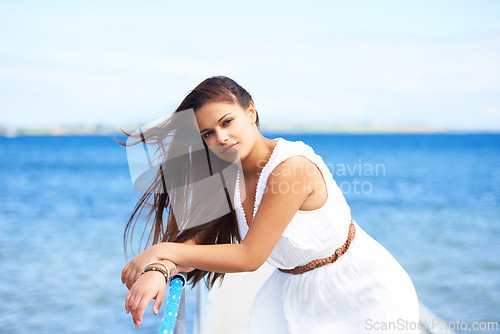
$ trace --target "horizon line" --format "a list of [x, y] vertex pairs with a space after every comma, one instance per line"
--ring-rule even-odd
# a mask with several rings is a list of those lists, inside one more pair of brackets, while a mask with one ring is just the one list
[[[461, 129], [457, 128], [433, 126], [415, 123], [400, 124], [398, 125], [392, 124], [370, 123], [365, 122], [363, 123], [339, 123], [335, 124], [295, 123], [271, 123], [263, 124], [259, 126], [261, 132], [266, 133], [277, 133], [286, 135], [315, 134], [347, 134], [374, 134], [444, 134], [500, 134], [500, 129]], [[94, 125], [66, 125], [27, 127], [0, 126], [0, 137], [39, 136], [78, 136], [123, 135], [121, 129], [129, 132], [139, 128], [140, 126], [133, 124], [121, 126], [96, 124]]]

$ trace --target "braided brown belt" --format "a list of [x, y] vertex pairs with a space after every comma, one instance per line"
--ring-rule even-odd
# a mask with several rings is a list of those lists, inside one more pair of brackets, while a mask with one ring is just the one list
[[303, 273], [336, 261], [340, 256], [346, 252], [350, 245], [355, 235], [355, 227], [352, 219], [349, 228], [348, 237], [345, 243], [341, 247], [337, 248], [333, 254], [330, 257], [321, 259], [314, 260], [310, 262], [303, 266], [299, 266], [292, 269], [284, 269], [278, 268], [281, 272], [290, 273], [295, 275]]

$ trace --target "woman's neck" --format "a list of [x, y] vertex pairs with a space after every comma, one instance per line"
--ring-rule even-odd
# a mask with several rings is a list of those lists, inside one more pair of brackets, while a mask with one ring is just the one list
[[260, 135], [257, 139], [255, 144], [252, 150], [245, 159], [241, 161], [243, 172], [246, 179], [251, 178], [257, 178], [261, 171], [268, 161], [278, 141], [270, 139], [263, 137], [265, 136]]

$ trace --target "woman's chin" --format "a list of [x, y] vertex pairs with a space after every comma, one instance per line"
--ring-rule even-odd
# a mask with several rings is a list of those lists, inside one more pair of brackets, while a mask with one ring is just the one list
[[218, 155], [221, 159], [225, 160], [225, 161], [233, 163], [238, 161], [239, 159], [239, 155], [237, 151], [235, 150], [230, 151], [224, 152]]

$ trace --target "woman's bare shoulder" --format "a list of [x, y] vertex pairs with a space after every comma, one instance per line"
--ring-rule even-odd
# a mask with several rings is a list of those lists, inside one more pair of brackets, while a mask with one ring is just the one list
[[303, 189], [308, 189], [312, 192], [313, 185], [317, 183], [318, 179], [322, 178], [321, 174], [316, 165], [310, 159], [303, 155], [295, 155], [285, 159], [274, 168], [270, 174], [267, 183], [267, 185], [283, 182], [298, 184], [302, 185]]
[[294, 155], [285, 159], [281, 162], [271, 171], [270, 175], [276, 176], [283, 175], [307, 176], [307, 175], [311, 176], [316, 168], [316, 164], [304, 155]]

